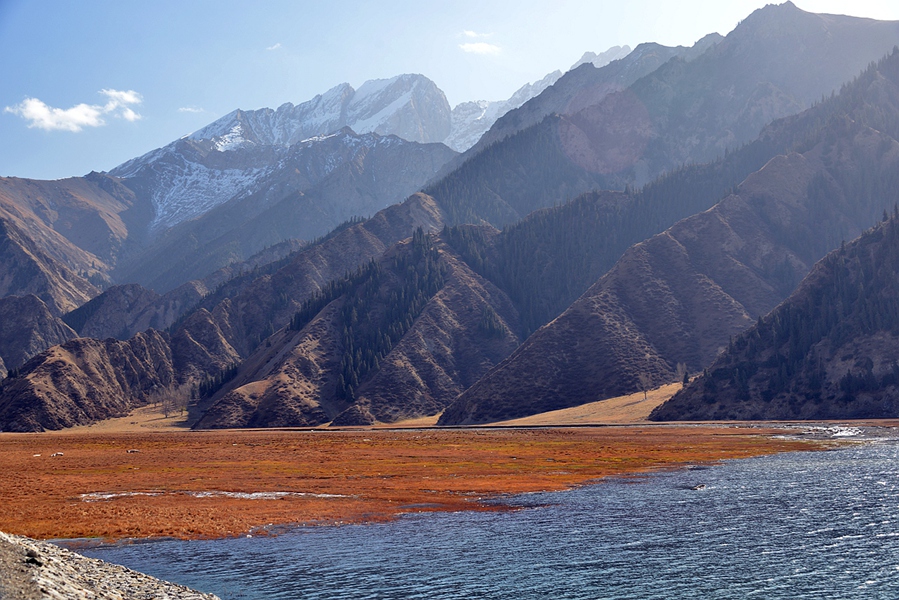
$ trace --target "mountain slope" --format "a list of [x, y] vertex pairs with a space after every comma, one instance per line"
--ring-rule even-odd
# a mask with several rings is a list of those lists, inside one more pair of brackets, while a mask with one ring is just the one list
[[452, 121], [451, 132], [442, 142], [457, 152], [464, 152], [476, 144], [498, 119], [510, 111], [520, 106], [530, 99], [540, 94], [559, 79], [563, 74], [559, 71], [554, 71], [540, 80], [533, 83], [526, 84], [517, 90], [509, 99], [502, 101], [487, 101], [483, 100], [464, 102], [453, 108], [451, 116]]
[[[19, 368], [30, 358], [52, 346], [62, 343], [78, 336], [75, 332], [61, 320], [53, 315], [44, 303], [34, 295], [26, 296], [8, 296], [0, 299], [0, 364], [10, 370]], [[0, 378], [6, 375], [6, 370], [0, 367]]]
[[41, 247], [10, 222], [0, 218], [0, 297], [34, 295], [41, 299], [53, 315], [59, 316], [78, 306], [99, 293], [98, 289], [88, 281], [75, 273], [64, 264], [45, 253]]
[[[631, 248], [607, 274], [553, 322], [534, 333], [514, 354], [466, 392], [444, 414], [440, 423], [453, 424], [511, 418], [639, 390], [641, 374], [653, 385], [672, 380], [678, 362], [695, 371], [709, 364], [730, 338], [781, 301], [818, 258], [845, 238], [853, 237], [899, 199], [899, 145], [892, 137], [853, 121], [840, 111], [852, 97], [856, 118], [896, 123], [899, 89], [899, 53], [895, 53], [855, 81], [841, 96], [809, 112], [836, 112], [806, 133], [806, 152], [775, 158], [711, 210], [683, 220], [667, 231]], [[793, 125], [809, 124], [810, 119], [796, 118]]]
[[64, 315], [63, 320], [78, 333], [79, 337], [91, 337], [101, 339], [112, 337], [122, 340], [126, 340], [143, 331], [150, 329], [165, 330], [202, 299], [207, 292], [206, 287], [200, 281], [192, 281], [162, 296], [137, 284], [130, 284], [112, 287], [77, 309]]
[[895, 418], [899, 413], [899, 368], [896, 361], [899, 348], [899, 223], [895, 217], [824, 257], [804, 280], [796, 291], [783, 303], [747, 331], [735, 338], [728, 348], [706, 371], [651, 414], [653, 420], [678, 420]]
[[[420, 227], [433, 232], [443, 225], [433, 200], [419, 194], [381, 212], [372, 219], [345, 229], [331, 237], [285, 258], [274, 271], [261, 270], [237, 276], [203, 299], [199, 306], [172, 326], [170, 335], [149, 330], [124, 341], [82, 338], [49, 349], [23, 365], [17, 378], [7, 379], [0, 389], [0, 430], [56, 429], [109, 417], [140, 405], [152, 392], [170, 393], [179, 385], [200, 383], [228, 371], [234, 365], [250, 356], [271, 333], [287, 324], [304, 302], [335, 280], [375, 258]], [[123, 317], [116, 314], [115, 307], [124, 305], [112, 294], [78, 315], [78, 327]], [[146, 311], [136, 310], [137, 315], [156, 315], [161, 304], [150, 302]], [[127, 304], [128, 295], [121, 290], [114, 292]], [[138, 290], [134, 297], [140, 299], [145, 292]]]
[[26, 236], [45, 254], [77, 273], [84, 273], [86, 277], [99, 277], [102, 281], [123, 252], [127, 252], [126, 243], [129, 233], [147, 223], [152, 216], [152, 207], [143, 203], [127, 188], [114, 178], [99, 173], [92, 173], [85, 176], [52, 181], [46, 181], [15, 178], [0, 178], [0, 218], [9, 223]]
[[412, 240], [401, 244], [310, 302], [297, 314], [290, 328], [277, 333], [245, 363], [232, 388], [206, 412], [198, 428], [319, 425], [333, 420], [335, 425], [354, 425], [393, 421], [437, 413], [452, 399], [516, 346], [514, 308], [501, 292], [474, 274], [444, 246], [419, 231]]
[[[198, 279], [232, 262], [243, 260], [269, 246], [294, 238], [310, 240], [320, 237], [351, 218], [370, 215], [407, 197], [455, 154], [440, 144], [424, 145], [375, 134], [357, 135], [345, 128], [335, 134], [299, 143], [287, 148], [265, 147], [261, 161], [272, 151], [279, 159], [266, 167], [266, 175], [260, 175], [255, 167], [248, 170], [245, 189], [228, 189], [231, 199], [203, 211], [202, 215], [168, 230], [154, 244], [121, 265], [115, 272], [116, 280], [140, 283], [163, 293], [191, 279]], [[242, 161], [250, 150], [207, 154], [208, 161]], [[178, 197], [195, 209], [193, 194]], [[152, 184], [176, 194], [177, 188], [168, 188], [163, 181]], [[218, 174], [222, 169], [212, 169], [209, 173]]]
[[82, 337], [51, 348], [25, 364], [20, 376], [4, 379], [0, 385], [0, 431], [38, 431], [68, 427], [126, 414], [131, 410], [146, 403], [153, 391], [170, 387], [174, 382], [171, 354], [165, 336], [150, 329], [126, 342], [114, 340], [100, 341]]

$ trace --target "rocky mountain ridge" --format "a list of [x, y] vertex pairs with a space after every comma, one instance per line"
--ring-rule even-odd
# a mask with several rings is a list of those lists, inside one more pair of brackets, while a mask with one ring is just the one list
[[313, 137], [330, 134], [347, 126], [358, 134], [377, 133], [382, 136], [395, 135], [405, 140], [423, 143], [441, 142], [449, 135], [451, 127], [451, 109], [442, 91], [429, 78], [416, 74], [404, 74], [392, 78], [365, 81], [357, 90], [347, 83], [343, 83], [310, 100], [296, 105], [285, 103], [275, 110], [268, 108], [246, 111], [238, 109], [188, 136], [189, 139], [212, 144], [219, 152], [251, 146], [290, 146]]
[[533, 83], [526, 84], [520, 88], [509, 98], [503, 101], [489, 101], [483, 100], [464, 102], [459, 104], [453, 108], [451, 117], [452, 121], [451, 132], [442, 142], [457, 152], [463, 152], [475, 145], [500, 117], [541, 93], [556, 82], [563, 74], [557, 70], [547, 75], [542, 79]]
[[518, 344], [516, 312], [504, 294], [471, 271], [445, 245], [420, 231], [410, 240], [399, 245], [333, 288], [344, 293], [316, 298], [296, 315], [291, 326], [272, 335], [244, 364], [233, 384], [227, 387], [196, 426], [202, 428], [270, 426], [357, 425], [388, 422], [435, 414]]
[[[282, 149], [269, 146], [266, 151], [283, 153], [282, 159], [266, 167], [270, 172], [264, 177], [250, 177], [247, 188], [188, 222], [172, 228], [161, 235], [138, 255], [122, 264], [114, 274], [117, 280], [139, 283], [165, 293], [189, 280], [201, 278], [230, 263], [243, 260], [270, 246], [292, 239], [311, 241], [326, 234], [348, 220], [369, 216], [410, 196], [455, 153], [440, 144], [419, 144], [405, 141], [395, 136], [382, 137], [377, 134], [358, 135], [346, 128], [336, 133]], [[225, 152], [227, 160], [243, 160], [238, 152]], [[214, 152], [209, 157], [219, 161], [222, 153]]]
[[[276, 271], [240, 275], [206, 296], [192, 312], [169, 328], [172, 333], [142, 332], [125, 341], [81, 339], [51, 348], [31, 359], [15, 378], [6, 380], [0, 392], [0, 430], [38, 430], [71, 426], [113, 416], [146, 403], [153, 390], [197, 382], [226, 370], [253, 354], [272, 333], [288, 324], [303, 303], [343, 275], [376, 258], [417, 229], [436, 232], [444, 225], [438, 209], [431, 198], [417, 193], [402, 204], [390, 207], [367, 221], [346, 228], [330, 238], [289, 255]], [[124, 289], [114, 297], [105, 296], [98, 306], [87, 306], [74, 323], [82, 327], [124, 317], [115, 310], [130, 298]], [[136, 317], [157, 315], [170, 304], [144, 301], [153, 294], [135, 287], [132, 291], [136, 303], [146, 307], [129, 313], [132, 324]], [[124, 360], [135, 375], [122, 380], [113, 376]], [[64, 398], [74, 394], [79, 399], [74, 404]]]

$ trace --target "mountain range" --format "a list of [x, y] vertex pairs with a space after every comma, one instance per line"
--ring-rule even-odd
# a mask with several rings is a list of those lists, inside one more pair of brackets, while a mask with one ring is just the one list
[[[443, 415], [441, 423], [454, 424], [505, 419], [576, 405], [639, 390], [641, 374], [654, 385], [673, 381], [678, 363], [695, 372], [710, 364], [735, 336], [783, 301], [817, 260], [844, 240], [854, 238], [899, 201], [896, 189], [899, 152], [899, 54], [895, 51], [842, 89], [840, 94], [799, 115], [776, 122], [765, 130], [757, 143], [793, 147], [795, 151], [772, 158], [713, 207], [676, 223], [669, 229], [629, 248], [612, 268], [558, 317], [532, 335], [516, 352], [466, 392]], [[751, 145], [719, 161], [721, 165], [739, 160]]]
[[[343, 84], [304, 104], [232, 113], [201, 130], [107, 172], [56, 182], [0, 180], [0, 249], [9, 258], [0, 274], [0, 310], [23, 315], [14, 326], [0, 327], [0, 358], [10, 374], [0, 386], [0, 430], [60, 428], [126, 413], [161, 394], [192, 389], [198, 428], [374, 424], [442, 413], [440, 424], [484, 423], [585, 403], [672, 381], [683, 371], [727, 372], [744, 396], [746, 372], [717, 366], [734, 339], [787, 298], [820, 257], [869, 228], [899, 201], [899, 53], [888, 54], [899, 37], [899, 23], [806, 13], [789, 3], [757, 10], [724, 38], [712, 33], [689, 48], [646, 44], [583, 57], [567, 74], [552, 73], [504, 103], [473, 103], [450, 110], [441, 91], [423, 76], [406, 75], [353, 87]], [[855, 344], [854, 368], [865, 377], [862, 343]], [[884, 378], [883, 361], [872, 359], [874, 377]], [[459, 154], [444, 144], [456, 131]]]

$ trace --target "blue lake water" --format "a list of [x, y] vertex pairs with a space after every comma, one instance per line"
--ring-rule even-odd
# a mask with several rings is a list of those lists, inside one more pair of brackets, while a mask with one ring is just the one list
[[87, 554], [230, 599], [359, 598], [566, 598], [575, 599], [776, 598], [899, 598], [899, 440], [886, 439], [859, 446], [827, 452], [794, 453], [728, 462], [718, 466], [663, 473], [634, 480], [608, 481], [572, 491], [521, 496], [514, 500], [528, 508], [513, 512], [410, 515], [388, 524], [308, 528], [275, 537], [185, 542], [170, 541], [84, 550]]

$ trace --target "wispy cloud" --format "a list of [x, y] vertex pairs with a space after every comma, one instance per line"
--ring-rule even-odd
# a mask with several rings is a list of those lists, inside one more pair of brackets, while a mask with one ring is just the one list
[[98, 127], [106, 124], [103, 116], [107, 115], [133, 122], [143, 118], [130, 107], [142, 103], [142, 95], [132, 90], [125, 91], [109, 89], [104, 89], [98, 92], [108, 98], [104, 105], [95, 105], [82, 103], [67, 109], [53, 108], [37, 98], [27, 98], [17, 106], [7, 106], [4, 111], [21, 117], [29, 122], [27, 127], [48, 130], [60, 130], [78, 132], [85, 127]]
[[202, 108], [195, 107], [189, 106], [191, 107], [182, 107], [178, 108], [178, 112], [187, 113], [203, 113], [206, 111]]
[[271, 51], [273, 51], [281, 48], [282, 47], [280, 42], [278, 42], [273, 45], [266, 48], [266, 50]]
[[501, 53], [501, 49], [499, 46], [485, 42], [474, 42], [461, 44], [459, 46], [464, 52], [483, 55], [495, 55]]
[[494, 33], [480, 33], [470, 30], [464, 30], [462, 33], [463, 36], [470, 38], [486, 38], [491, 37]]

